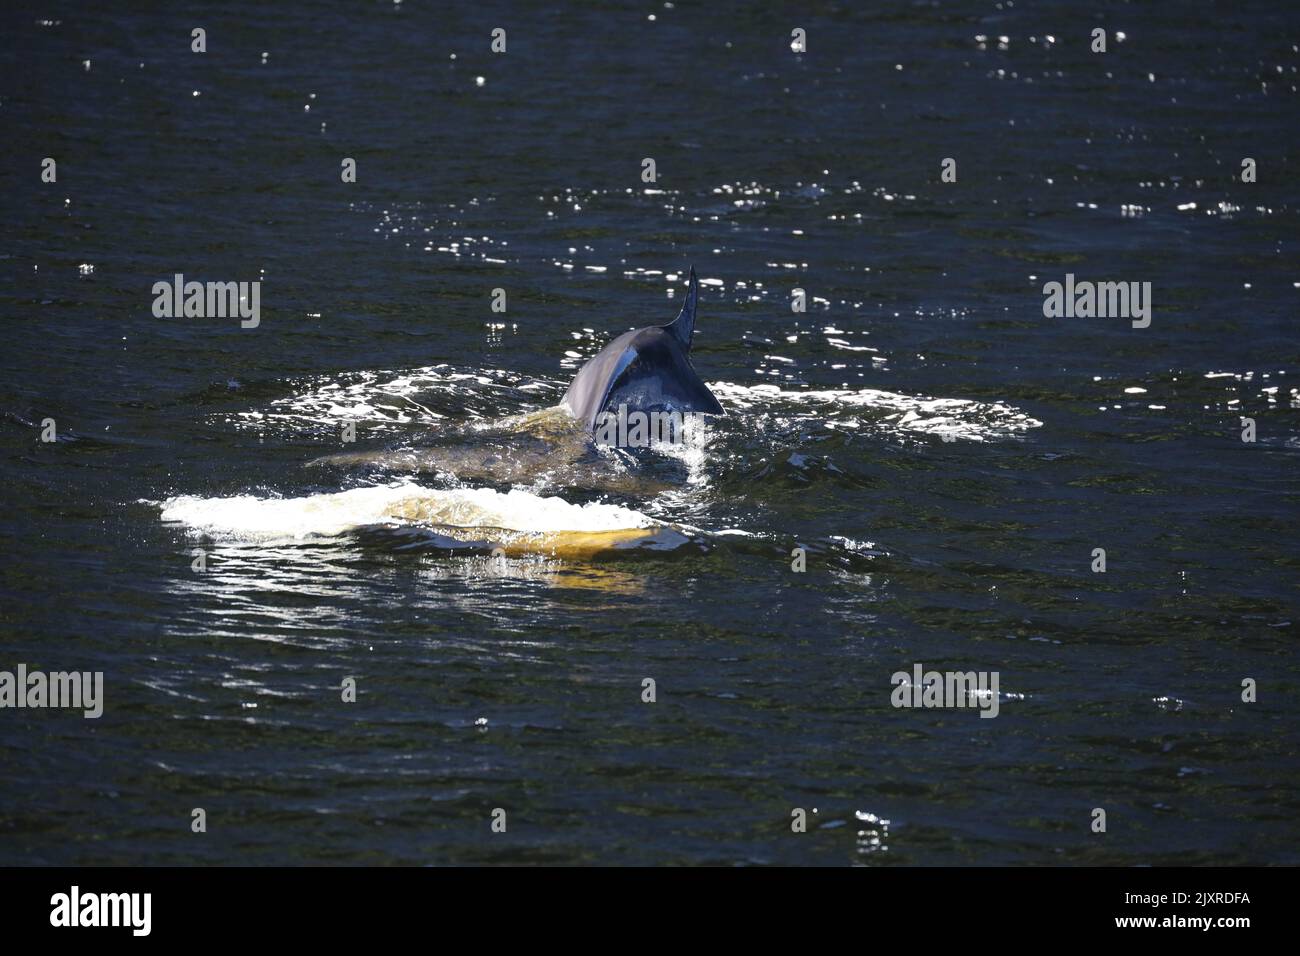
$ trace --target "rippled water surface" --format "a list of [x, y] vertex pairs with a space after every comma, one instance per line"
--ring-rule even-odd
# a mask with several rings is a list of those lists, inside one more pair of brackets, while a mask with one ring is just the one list
[[[206, 13], [7, 9], [0, 51], [3, 373], [0, 383], [0, 666], [104, 671], [105, 715], [0, 709], [0, 863], [1298, 863], [1297, 465], [1300, 453], [1297, 77], [1300, 18], [1278, 4], [1242, 2], [1198, 18], [1172, 4], [818, 4], [795, 17], [715, 4], [439, 5], [406, 3], [227, 4]], [[576, 370], [617, 333], [675, 317], [693, 264], [703, 283], [692, 362], [727, 411], [684, 445], [621, 454], [593, 447], [555, 407]], [[999, 712], [894, 709], [891, 674], [924, 668], [999, 672]], [[1149, 328], [1118, 318], [1044, 318], [1042, 286], [1066, 277], [1152, 283]], [[152, 284], [178, 273], [202, 281], [261, 281], [261, 320], [154, 317]], [[1109, 30], [1108, 53], [1088, 51], [1093, 26]], [[495, 26], [508, 30], [508, 53], [488, 51]], [[208, 53], [190, 52], [192, 27], [207, 29]], [[808, 30], [808, 53], [790, 51], [793, 27]], [[57, 183], [40, 182], [44, 156], [57, 158]], [[1242, 157], [1257, 160], [1258, 182], [1240, 181]], [[808, 833], [791, 833], [792, 809], [808, 811]], [[957, 159], [958, 182], [939, 181], [944, 157]], [[208, 833], [190, 832], [193, 808], [207, 810]], [[1094, 807], [1107, 810], [1107, 834], [1090, 832]], [[493, 808], [507, 810], [507, 833], [490, 832]], [[342, 158], [357, 160], [357, 183], [341, 182]]]

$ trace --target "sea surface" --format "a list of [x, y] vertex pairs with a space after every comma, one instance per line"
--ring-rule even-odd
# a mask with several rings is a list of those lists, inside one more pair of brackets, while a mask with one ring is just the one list
[[[1300, 519], [1300, 110], [1300, 13], [1281, 3], [816, 3], [767, 12], [733, 3], [319, 3], [7, 5], [0, 26], [0, 484], [0, 670], [102, 671], [105, 713], [0, 708], [0, 864], [870, 864], [1300, 864]], [[693, 265], [703, 281], [692, 361], [727, 412], [687, 443], [623, 454], [594, 448], [555, 408], [575, 371], [617, 333], [675, 318]], [[924, 670], [996, 672], [999, 711], [894, 707], [894, 673]], [[1150, 283], [1150, 326], [1121, 317], [1045, 317], [1044, 284], [1075, 280]], [[260, 320], [154, 315], [154, 283], [260, 281]]]

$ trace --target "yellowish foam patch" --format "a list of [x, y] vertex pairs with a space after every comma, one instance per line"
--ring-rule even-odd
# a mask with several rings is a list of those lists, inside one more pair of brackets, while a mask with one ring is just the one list
[[656, 550], [671, 550], [690, 539], [667, 526], [596, 531], [517, 532], [506, 529], [468, 528], [432, 526], [433, 530], [461, 541], [480, 542], [501, 550], [509, 557], [537, 555], [574, 560], [588, 559], [604, 553], [637, 548]]

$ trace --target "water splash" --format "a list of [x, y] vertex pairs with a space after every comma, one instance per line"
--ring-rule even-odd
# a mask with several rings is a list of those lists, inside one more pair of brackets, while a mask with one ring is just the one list
[[[885, 431], [937, 436], [943, 439], [982, 442], [1019, 436], [1043, 423], [1009, 405], [998, 402], [988, 403], [969, 400], [915, 396], [872, 389], [785, 390], [770, 384], [747, 386], [724, 382], [710, 382], [709, 387], [728, 410], [765, 411], [797, 420], [820, 419], [827, 427], [857, 429], [866, 424]], [[873, 414], [872, 419], [864, 420], [864, 413]]]

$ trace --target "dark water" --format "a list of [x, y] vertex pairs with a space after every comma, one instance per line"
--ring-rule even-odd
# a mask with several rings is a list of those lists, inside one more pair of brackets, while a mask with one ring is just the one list
[[[3, 358], [0, 547], [1, 668], [103, 670], [106, 706], [98, 721], [65, 711], [0, 710], [0, 863], [1298, 863], [1297, 466], [1300, 455], [1297, 77], [1300, 18], [1281, 4], [813, 4], [795, 16], [717, 4], [438, 5], [385, 3], [7, 8], [0, 43]], [[705, 280], [693, 359], [730, 414], [690, 451], [650, 453], [619, 469], [585, 449], [561, 453], [515, 418], [555, 404], [579, 363], [618, 331], [674, 317], [691, 263]], [[428, 505], [499, 491], [520, 523], [563, 531], [595, 501], [677, 526], [677, 547], [493, 560], [423, 520], [370, 520], [328, 494], [393, 486]], [[890, 675], [923, 666], [1000, 673], [1000, 712], [894, 709]], [[201, 281], [261, 281], [261, 320], [153, 317], [151, 285], [178, 272]], [[1153, 319], [1044, 318], [1042, 285], [1065, 277], [1152, 283]], [[791, 833], [791, 809], [809, 810], [808, 833]], [[488, 51], [495, 26], [507, 28], [508, 53]], [[939, 182], [942, 158], [957, 159], [958, 182]], [[207, 54], [189, 51], [193, 27], [207, 29]], [[789, 49], [794, 26], [808, 31], [807, 55]], [[1108, 53], [1089, 52], [1095, 26], [1109, 34]], [[1257, 160], [1258, 182], [1240, 181], [1242, 157]], [[57, 183], [40, 182], [44, 156], [57, 159]], [[357, 160], [357, 183], [340, 182], [342, 158]], [[655, 158], [659, 182], [641, 182], [642, 158]], [[790, 310], [795, 286], [811, 297], [807, 314]], [[490, 311], [492, 289], [507, 290], [508, 313]], [[490, 832], [492, 809], [507, 810], [507, 833]], [[1107, 833], [1091, 833], [1093, 807], [1107, 810]], [[207, 833], [190, 832], [194, 807], [207, 810]], [[1258, 681], [1258, 702], [1241, 702], [1242, 679]], [[790, 570], [795, 545], [807, 548], [807, 572]]]

